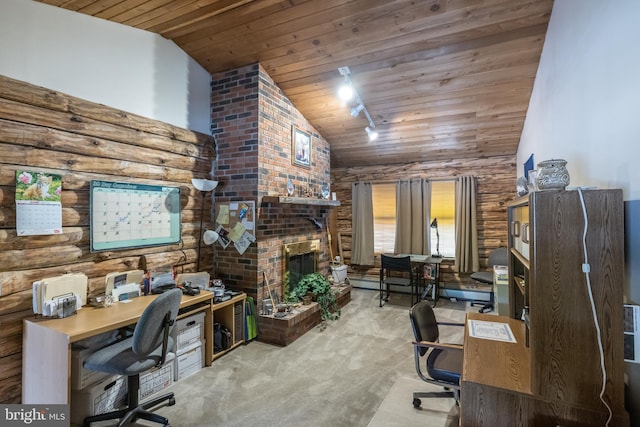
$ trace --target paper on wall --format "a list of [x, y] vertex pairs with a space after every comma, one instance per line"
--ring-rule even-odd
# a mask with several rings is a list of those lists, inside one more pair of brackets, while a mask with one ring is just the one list
[[245, 226], [240, 222], [237, 222], [232, 228], [229, 234], [229, 239], [234, 242], [235, 242], [241, 239], [243, 234], [246, 230]]
[[256, 240], [254, 236], [249, 233], [250, 232], [245, 231], [240, 238], [235, 241], [234, 245], [238, 252], [242, 255], [250, 245], [250, 244]]
[[219, 206], [219, 212], [217, 217], [216, 220], [217, 223], [225, 225], [229, 223], [229, 206], [225, 204], [223, 204]]

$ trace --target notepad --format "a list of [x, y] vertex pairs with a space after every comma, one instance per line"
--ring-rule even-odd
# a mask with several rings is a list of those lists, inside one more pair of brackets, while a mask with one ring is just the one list
[[473, 320], [468, 320], [469, 336], [476, 338], [494, 340], [499, 341], [516, 343], [517, 342], [508, 323]]

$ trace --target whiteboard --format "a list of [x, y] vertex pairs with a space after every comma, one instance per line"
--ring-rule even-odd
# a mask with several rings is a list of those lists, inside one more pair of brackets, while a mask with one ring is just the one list
[[91, 181], [90, 200], [90, 230], [91, 252], [100, 251], [163, 245], [179, 243], [181, 237], [181, 224], [180, 191], [178, 187], [104, 181]]

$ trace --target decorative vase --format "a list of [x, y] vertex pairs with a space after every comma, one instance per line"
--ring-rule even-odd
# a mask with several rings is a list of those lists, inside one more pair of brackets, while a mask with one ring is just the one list
[[287, 186], [287, 191], [289, 196], [293, 196], [295, 188], [293, 183], [292, 179], [288, 179]]
[[539, 190], [563, 189], [570, 183], [570, 177], [566, 167], [567, 161], [560, 159], [550, 159], [538, 163], [538, 166], [536, 180], [536, 185]]

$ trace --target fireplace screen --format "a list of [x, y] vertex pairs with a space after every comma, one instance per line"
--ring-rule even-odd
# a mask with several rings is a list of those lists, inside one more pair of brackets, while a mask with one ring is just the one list
[[316, 272], [318, 267], [319, 249], [320, 240], [312, 240], [303, 242], [284, 245], [284, 250], [286, 262], [285, 265], [285, 272], [288, 276], [289, 289], [284, 289], [285, 292], [290, 289], [294, 289], [301, 278], [307, 274]]

